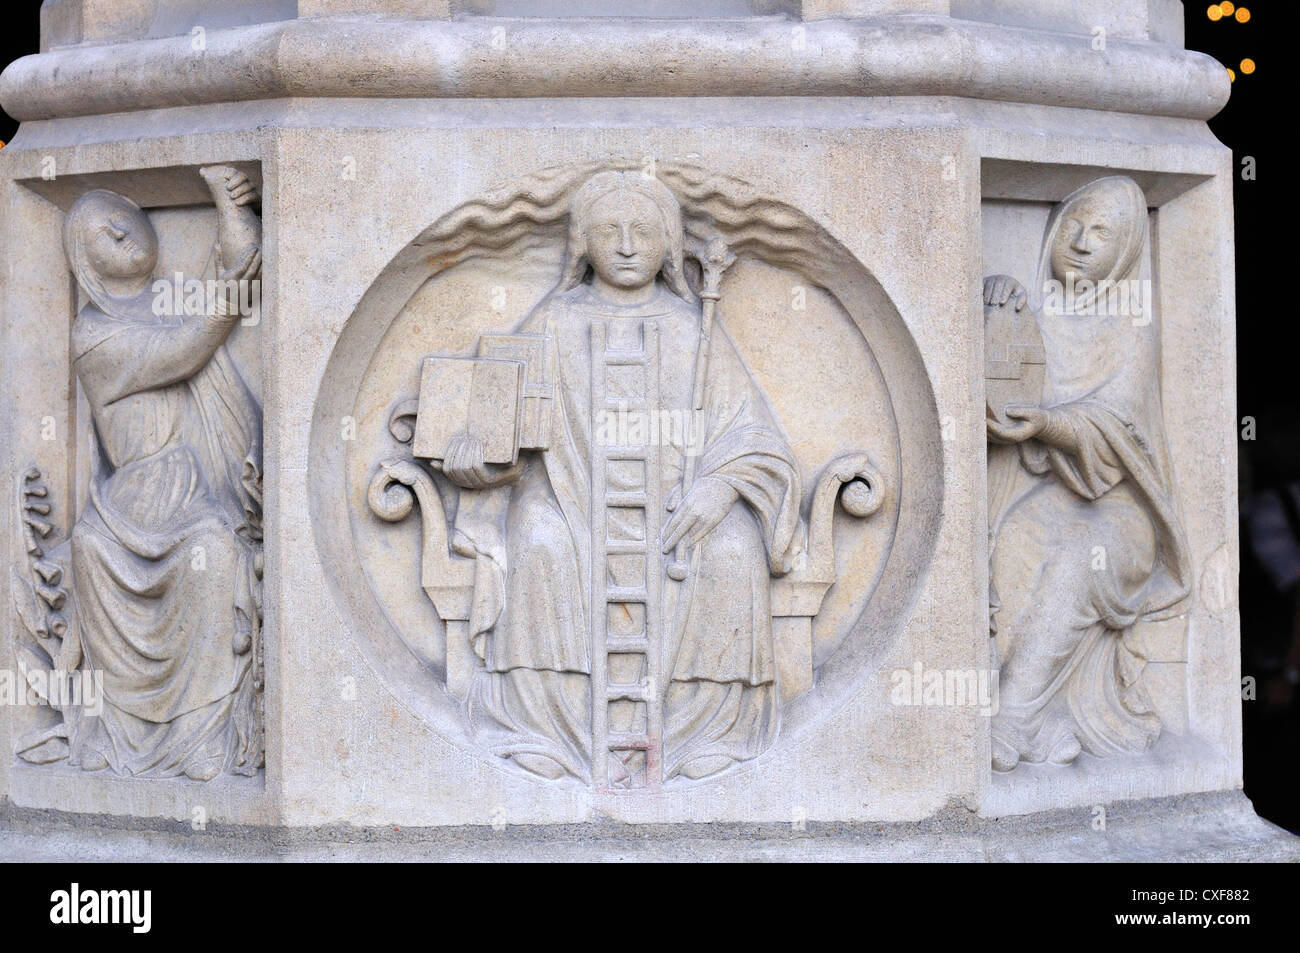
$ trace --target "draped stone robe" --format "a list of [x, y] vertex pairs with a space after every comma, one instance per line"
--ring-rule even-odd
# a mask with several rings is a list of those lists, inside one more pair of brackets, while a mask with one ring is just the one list
[[1002, 514], [993, 513], [994, 543], [991, 571], [995, 598], [992, 618], [1001, 664], [999, 682], [1000, 708], [993, 721], [994, 748], [1029, 762], [1068, 762], [1081, 751], [1099, 755], [1144, 751], [1160, 733], [1160, 722], [1139, 678], [1146, 662], [1129, 637], [1137, 625], [1175, 615], [1190, 589], [1190, 556], [1176, 509], [1162, 417], [1155, 327], [1123, 314], [1063, 313], [1039, 320], [1047, 353], [1048, 380], [1044, 403], [1056, 421], [1072, 430], [1080, 449], [1072, 453], [1033, 439], [1018, 446], [1022, 465], [1019, 488]]
[[261, 763], [261, 742], [251, 669], [260, 622], [261, 411], [223, 346], [233, 319], [222, 317], [156, 318], [138, 307], [141, 317], [112, 317], [90, 303], [80, 313], [73, 326], [73, 363], [91, 407], [100, 457], [87, 502], [71, 534], [71, 558], [76, 589], [72, 636], [80, 640], [86, 667], [103, 673], [105, 705], [102, 717], [77, 719], [72, 728], [71, 763], [97, 764], [104, 760], [117, 773], [139, 777], [208, 776], [221, 772], [254, 773]]
[[[558, 359], [554, 422], [549, 448], [527, 459], [515, 487], [481, 492], [496, 498], [498, 518], [472, 515], [493, 512], [491, 503], [463, 490], [453, 546], [479, 560], [472, 632], [485, 634], [485, 669], [471, 690], [471, 719], [477, 734], [500, 755], [539, 754], [557, 761], [570, 775], [591, 778], [591, 665], [590, 627], [591, 517], [590, 485], [595, 443], [601, 437], [591, 412], [591, 326], [597, 321], [606, 324], [609, 348], [637, 349], [647, 320], [660, 327], [660, 405], [689, 419], [700, 311], [661, 286], [648, 304], [626, 307], [609, 304], [582, 285], [546, 299], [520, 326], [519, 333], [551, 334]], [[665, 691], [665, 776], [691, 759], [719, 755], [740, 761], [757, 755], [773, 740], [778, 727], [778, 699], [769, 596], [771, 574], [787, 572], [799, 519], [800, 488], [796, 460], [721, 323], [714, 328], [704, 414], [704, 443], [696, 480], [712, 476], [731, 485], [740, 496], [726, 517], [693, 552], [694, 564], [685, 584], [665, 583], [664, 656], [671, 680]], [[684, 431], [678, 430], [661, 450], [661, 490], [664, 501], [681, 482]], [[663, 572], [662, 541], [650, 540], [650, 571]], [[611, 566], [611, 584], [619, 585], [618, 568]], [[621, 673], [620, 680], [635, 681], [639, 673]], [[609, 490], [620, 488], [611, 472]]]

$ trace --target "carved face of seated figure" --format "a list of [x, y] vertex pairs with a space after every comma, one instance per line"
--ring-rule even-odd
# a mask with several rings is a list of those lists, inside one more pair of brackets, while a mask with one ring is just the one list
[[95, 233], [89, 251], [90, 260], [104, 277], [116, 279], [138, 279], [141, 275], [150, 273], [157, 262], [158, 244], [156, 233], [140, 209], [120, 203], [111, 203], [105, 208], [106, 216]]
[[1053, 277], [1067, 286], [1084, 281], [1095, 283], [1111, 278], [1125, 250], [1126, 239], [1132, 228], [1131, 204], [1117, 188], [1103, 184], [1085, 191], [1064, 210], [1050, 250], [1050, 264]]
[[588, 212], [585, 237], [586, 255], [593, 271], [592, 285], [597, 294], [609, 300], [621, 303], [637, 303], [646, 299], [653, 293], [655, 280], [664, 265], [669, 249], [665, 224], [658, 208], [648, 197], [620, 188], [597, 199]]

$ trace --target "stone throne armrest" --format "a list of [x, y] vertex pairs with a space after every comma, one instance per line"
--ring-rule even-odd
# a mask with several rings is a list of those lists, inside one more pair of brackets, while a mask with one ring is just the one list
[[789, 701], [811, 688], [813, 679], [812, 621], [819, 612], [826, 594], [836, 580], [833, 522], [836, 501], [852, 517], [864, 519], [881, 510], [887, 495], [883, 477], [864, 452], [854, 452], [837, 457], [824, 468], [818, 479], [809, 510], [807, 542], [790, 573], [772, 579], [771, 598], [775, 646], [782, 701]]
[[476, 659], [469, 638], [469, 624], [473, 595], [475, 560], [453, 554], [449, 538], [450, 526], [439, 490], [426, 464], [413, 458], [383, 461], [369, 484], [367, 499], [370, 510], [386, 522], [400, 522], [409, 515], [416, 500], [420, 504], [422, 533], [421, 585], [446, 627], [446, 682], [448, 691], [461, 702], [465, 699]]
[[[773, 579], [770, 598], [782, 701], [792, 700], [811, 688], [813, 678], [812, 623], [836, 577], [833, 523], [836, 502], [854, 518], [865, 519], [882, 509], [887, 485], [867, 454], [859, 452], [838, 456], [820, 473], [809, 510], [806, 545], [790, 573]], [[457, 555], [451, 547], [451, 528], [440, 491], [427, 464], [414, 458], [382, 461], [368, 488], [368, 507], [388, 523], [404, 521], [417, 501], [420, 505], [423, 543], [420, 584], [446, 626], [446, 682], [449, 693], [464, 701], [476, 662], [468, 631], [474, 587], [475, 560]], [[411, 440], [412, 429], [408, 421], [416, 414], [417, 402], [406, 401], [396, 407], [389, 428], [402, 443]]]

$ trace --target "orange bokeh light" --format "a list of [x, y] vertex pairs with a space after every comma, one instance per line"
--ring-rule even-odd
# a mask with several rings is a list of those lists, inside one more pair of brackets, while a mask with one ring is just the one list
[[1222, 19], [1223, 15], [1221, 9], [1216, 5], [1208, 7], [1207, 12], [1207, 17], [1212, 21], [1218, 21]]
[[1256, 65], [1254, 60], [1249, 58], [1241, 60], [1240, 69], [1243, 74], [1248, 75], [1255, 73]]
[[1249, 9], [1244, 7], [1240, 7], [1236, 9], [1235, 18], [1239, 23], [1245, 23], [1249, 21], [1251, 17], [1251, 13]]
[[1236, 8], [1234, 3], [1226, 1], [1219, 4], [1220, 13], [1224, 16], [1231, 16]]

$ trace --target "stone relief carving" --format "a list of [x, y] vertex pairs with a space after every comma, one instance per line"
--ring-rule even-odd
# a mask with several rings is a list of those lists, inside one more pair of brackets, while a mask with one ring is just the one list
[[184, 776], [205, 782], [223, 773], [255, 774], [263, 763], [261, 624], [262, 524], [262, 410], [228, 352], [226, 340], [241, 318], [241, 300], [261, 268], [259, 195], [247, 176], [226, 165], [201, 169], [218, 213], [215, 305], [180, 314], [155, 307], [159, 239], [148, 214], [124, 195], [97, 189], [78, 198], [66, 214], [63, 235], [66, 257], [84, 298], [72, 328], [72, 366], [90, 409], [97, 452], [86, 500], [68, 538], [47, 552], [37, 539], [51, 534], [46, 490], [38, 470], [29, 473], [20, 502], [32, 572], [14, 575], [21, 619], [30, 638], [23, 647], [30, 665], [55, 673], [86, 672], [102, 678], [103, 706], [98, 714], [63, 705], [59, 721], [19, 739], [18, 755], [40, 764], [62, 760], [84, 769], [140, 778]]
[[1160, 399], [1158, 333], [1141, 268], [1147, 237], [1147, 202], [1139, 186], [1126, 176], [1096, 179], [1065, 198], [1049, 217], [1035, 283], [1028, 287], [1006, 275], [985, 279], [990, 546], [990, 625], [999, 664], [1000, 707], [993, 720], [993, 767], [1008, 772], [1022, 762], [1067, 764], [1083, 752], [1098, 756], [1146, 751], [1162, 727], [1141, 679], [1145, 661], [1134, 634], [1145, 623], [1178, 615], [1190, 591], [1190, 558], [1175, 500]]
[[[399, 522], [419, 503], [423, 529], [422, 586], [446, 626], [446, 687], [461, 703], [477, 743], [537, 777], [591, 782], [598, 790], [647, 788], [711, 776], [768, 749], [780, 730], [782, 704], [812, 685], [811, 625], [837, 575], [831, 523], [836, 502], [852, 517], [865, 518], [880, 510], [888, 488], [866, 451], [839, 455], [822, 469], [806, 510], [798, 460], [770, 403], [722, 323], [721, 281], [738, 254], [706, 221], [685, 226], [678, 196], [654, 176], [608, 168], [550, 202], [567, 202], [567, 239], [558, 283], [509, 334], [481, 333], [474, 357], [426, 357], [417, 398], [397, 401], [389, 429], [411, 452], [381, 462], [368, 488], [368, 507], [384, 521]], [[526, 229], [538, 215], [500, 222], [501, 231]], [[773, 240], [771, 255], [790, 254]]]

